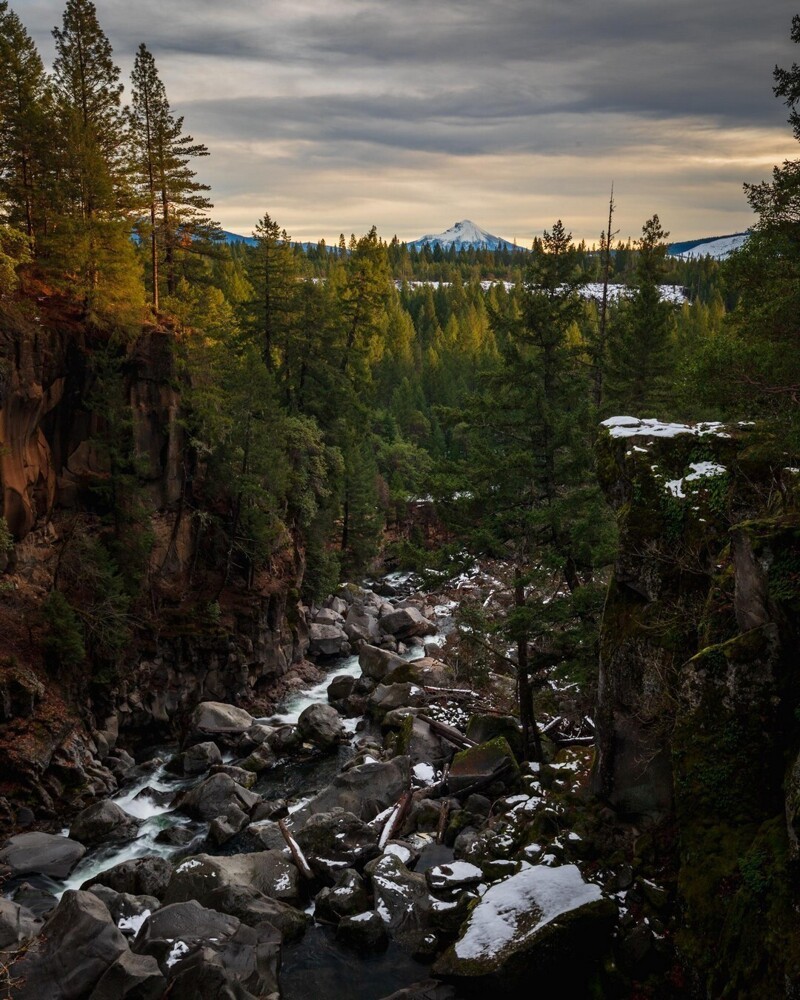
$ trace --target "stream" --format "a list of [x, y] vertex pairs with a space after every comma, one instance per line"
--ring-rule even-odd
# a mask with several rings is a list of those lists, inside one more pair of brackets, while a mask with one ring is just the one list
[[[68, 878], [60, 882], [40, 877], [29, 880], [60, 898], [67, 889], [75, 889], [114, 865], [146, 855], [157, 855], [173, 861], [198, 853], [223, 854], [236, 853], [235, 841], [215, 849], [206, 840], [209, 824], [191, 819], [170, 807], [175, 795], [202, 782], [207, 773], [189, 778], [170, 773], [165, 763], [179, 748], [174, 744], [151, 748], [147, 759], [137, 765], [134, 778], [111, 799], [141, 824], [136, 838], [126, 843], [107, 844], [89, 850]], [[333, 928], [314, 922], [302, 938], [283, 947], [280, 980], [283, 1000], [306, 1000], [310, 997], [335, 997], [339, 1000], [375, 1000], [427, 977], [427, 968], [392, 941], [383, 952], [357, 956], [335, 940]], [[252, 790], [267, 799], [286, 799], [290, 814], [304, 805], [314, 794], [331, 782], [357, 751], [358, 743], [367, 735], [380, 736], [380, 729], [372, 730], [366, 717], [343, 719], [348, 741], [327, 754], [314, 753], [306, 759], [280, 759], [272, 769], [262, 772]], [[268, 725], [296, 724], [302, 712], [313, 704], [328, 704], [327, 689], [334, 677], [344, 674], [357, 678], [362, 675], [357, 655], [323, 661], [326, 676], [314, 686], [293, 692], [274, 714], [254, 720]], [[432, 843], [424, 849], [416, 866], [418, 870], [453, 859], [452, 850]], [[439, 642], [451, 626], [451, 602], [435, 608], [436, 633], [428, 641]], [[192, 839], [179, 845], [165, 841], [165, 832], [174, 827], [184, 827]], [[413, 644], [402, 655], [410, 661], [425, 655], [421, 644]], [[222, 762], [229, 763], [234, 755], [225, 754]], [[307, 911], [313, 913], [313, 902]]]

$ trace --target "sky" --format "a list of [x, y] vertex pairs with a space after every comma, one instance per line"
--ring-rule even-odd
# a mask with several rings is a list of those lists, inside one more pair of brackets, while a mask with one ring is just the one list
[[[377, 226], [380, 236], [412, 240], [467, 218], [493, 233], [527, 246], [559, 217], [578, 240], [596, 241], [607, 220], [609, 190], [614, 183], [618, 238], [637, 237], [645, 220], [656, 212], [674, 241], [745, 230], [753, 219], [741, 185], [769, 177], [773, 165], [798, 155], [784, 105], [772, 94], [772, 68], [800, 61], [800, 50], [789, 40], [793, 6], [780, 0], [436, 0], [96, 0], [98, 16], [127, 82], [138, 43], [145, 42], [155, 58], [174, 111], [212, 155], [197, 162], [198, 178], [211, 185], [216, 219], [228, 230], [247, 234], [266, 211], [297, 240], [333, 240]], [[63, 6], [58, 0], [11, 0], [10, 5], [24, 22], [49, 66], [53, 56], [52, 28], [61, 21]]]

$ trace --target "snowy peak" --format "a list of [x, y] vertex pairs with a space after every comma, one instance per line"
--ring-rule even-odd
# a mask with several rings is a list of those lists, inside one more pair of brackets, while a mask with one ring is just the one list
[[670, 245], [669, 254], [683, 260], [696, 259], [709, 256], [717, 260], [726, 260], [732, 252], [741, 248], [746, 242], [749, 234], [745, 232], [716, 238], [708, 238]]
[[446, 250], [453, 248], [457, 250], [482, 249], [492, 251], [500, 249], [505, 250], [512, 250], [519, 249], [516, 245], [504, 239], [489, 233], [478, 226], [470, 220], [463, 220], [456, 223], [445, 231], [439, 234], [428, 234], [408, 244], [409, 248], [420, 250], [425, 244], [432, 248], [438, 246]]

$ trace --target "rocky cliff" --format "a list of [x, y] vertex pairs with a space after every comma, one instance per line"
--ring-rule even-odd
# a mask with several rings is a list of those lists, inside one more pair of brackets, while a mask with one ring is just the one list
[[[116, 351], [114, 379], [107, 380], [100, 397], [97, 356], [110, 350], [107, 336], [87, 328], [65, 303], [43, 296], [36, 311], [2, 317], [0, 324], [0, 507], [13, 543], [0, 554], [0, 741], [3, 748], [0, 806], [6, 823], [47, 819], [75, 809], [115, 787], [113, 752], [118, 739], [131, 749], [137, 739], [166, 736], [201, 699], [245, 703], [274, 698], [289, 667], [301, 661], [307, 646], [307, 628], [298, 601], [303, 554], [297, 545], [278, 556], [270, 570], [253, 580], [220, 580], [203, 574], [202, 501], [191, 493], [199, 473], [193, 468], [181, 417], [182, 379], [177, 359], [179, 339], [171, 329], [148, 328]], [[47, 654], [48, 628], [41, 606], [68, 562], [77, 579], [93, 570], [75, 539], [96, 539], [109, 519], [98, 498], [110, 480], [108, 448], [103, 446], [104, 430], [112, 420], [111, 408], [120, 412], [133, 449], [140, 508], [138, 529], [144, 545], [141, 592], [129, 610], [130, 640], [113, 660], [91, 656], [71, 669]]]
[[607, 422], [598, 453], [601, 481], [620, 523], [620, 549], [603, 619], [595, 790], [619, 812], [637, 822], [675, 830], [679, 950], [694, 980], [691, 992], [701, 996], [793, 996], [800, 987], [800, 942], [796, 882], [800, 804], [800, 676], [797, 665], [800, 582], [800, 517], [797, 510], [800, 470], [787, 468], [781, 445], [751, 426], [683, 425], [615, 418]]

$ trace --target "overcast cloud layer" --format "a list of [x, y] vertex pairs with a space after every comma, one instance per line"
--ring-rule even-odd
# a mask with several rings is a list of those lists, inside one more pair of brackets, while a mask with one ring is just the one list
[[[785, 122], [787, 110], [772, 95], [772, 69], [800, 60], [789, 38], [792, 9], [780, 0], [522, 0], [125, 0], [96, 0], [98, 15], [126, 75], [141, 40], [153, 51], [174, 109], [213, 155], [199, 164], [201, 178], [212, 185], [216, 216], [226, 229], [247, 233], [266, 210], [297, 239], [329, 239], [377, 226], [381, 235], [413, 239], [467, 217], [494, 233], [526, 244], [559, 216], [577, 237], [595, 240], [603, 227], [610, 185], [614, 181], [621, 236], [637, 235], [645, 219], [657, 211], [675, 240], [744, 230], [752, 219], [741, 185], [767, 177], [773, 164], [799, 153]], [[50, 29], [61, 20], [62, 5], [41, 0], [10, 0], [50, 63], [53, 53]]]

